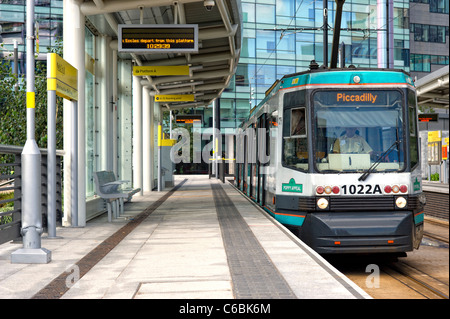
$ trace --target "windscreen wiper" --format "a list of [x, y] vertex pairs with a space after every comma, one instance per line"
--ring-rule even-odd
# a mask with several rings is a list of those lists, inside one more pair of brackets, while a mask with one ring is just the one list
[[394, 148], [396, 146], [400, 145], [401, 141], [402, 140], [396, 140], [387, 150], [382, 153], [376, 161], [372, 164], [370, 168], [365, 171], [358, 179], [358, 181], [365, 181], [368, 176], [372, 173], [384, 157], [390, 154], [390, 153]]

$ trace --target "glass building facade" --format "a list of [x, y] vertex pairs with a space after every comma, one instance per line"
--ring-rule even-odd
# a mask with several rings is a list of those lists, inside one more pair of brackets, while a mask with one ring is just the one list
[[433, 72], [444, 66], [449, 64], [449, 0], [411, 0], [410, 9], [410, 52], [411, 57], [410, 72], [413, 77], [421, 78], [431, 72]]
[[[19, 73], [24, 73], [25, 58], [24, 54], [26, 45], [26, 0], [0, 0], [0, 42], [2, 45], [0, 51], [0, 59], [8, 58], [14, 49], [14, 39], [17, 42], [19, 54]], [[39, 43], [39, 54], [37, 60], [46, 60], [46, 53], [49, 52], [49, 48], [57, 46], [57, 42], [62, 40], [63, 22], [63, 0], [35, 0], [35, 22], [38, 29]], [[37, 54], [37, 49], [34, 50]]]
[[[311, 60], [315, 60], [320, 65], [324, 63], [323, 52], [323, 0], [242, 0], [243, 22], [243, 40], [240, 60], [234, 80], [222, 95], [220, 103], [222, 123], [221, 127], [236, 127], [248, 114], [250, 109], [262, 100], [266, 91], [276, 79], [280, 79], [283, 75], [307, 70]], [[358, 67], [377, 67], [377, 0], [346, 0], [343, 9], [340, 42], [345, 44], [345, 66], [352, 64]], [[410, 61], [409, 42], [410, 38], [409, 15], [410, 0], [394, 0], [394, 15], [393, 19], [394, 39], [394, 67], [410, 71]], [[330, 61], [335, 13], [335, 1], [328, 1], [328, 61]]]

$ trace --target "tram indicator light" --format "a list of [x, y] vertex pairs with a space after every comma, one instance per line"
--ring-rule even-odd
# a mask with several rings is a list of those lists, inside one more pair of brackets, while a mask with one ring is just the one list
[[317, 194], [323, 194], [324, 192], [324, 187], [320, 186], [319, 185], [316, 189]]
[[124, 25], [122, 24], [118, 26], [118, 52], [141, 53], [141, 54], [152, 53], [194, 53], [198, 52], [198, 25], [194, 24], [180, 24], [176, 25], [170, 24], [158, 24]]

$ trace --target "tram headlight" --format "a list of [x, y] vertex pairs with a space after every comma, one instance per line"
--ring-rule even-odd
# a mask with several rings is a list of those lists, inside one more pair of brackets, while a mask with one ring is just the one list
[[407, 203], [407, 200], [403, 197], [401, 196], [396, 198], [395, 203], [398, 208], [402, 208], [406, 207]]
[[328, 200], [325, 198], [319, 198], [317, 201], [317, 207], [320, 209], [324, 209], [328, 208], [328, 204], [329, 204]]

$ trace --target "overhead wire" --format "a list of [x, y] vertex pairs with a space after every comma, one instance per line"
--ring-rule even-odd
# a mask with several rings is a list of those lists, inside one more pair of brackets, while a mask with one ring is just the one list
[[[267, 61], [271, 58], [272, 55], [276, 50], [281, 41], [284, 36], [284, 31], [281, 31], [280, 37], [274, 48], [271, 50], [269, 56], [265, 59], [264, 63], [262, 63], [256, 71], [253, 77], [250, 77], [249, 81], [250, 89], [251, 87], [251, 81], [252, 79], [256, 79], [258, 74], [262, 68], [266, 65]], [[301, 1], [296, 10], [289, 23], [288, 28], [290, 27], [293, 21], [297, 16], [297, 14], [304, 1], [305, 0], [301, 0]], [[317, 0], [314, 1], [309, 4], [314, 4]], [[279, 30], [274, 29], [275, 32]]]
[[[293, 16], [290, 21], [288, 27], [282, 30], [278, 41], [272, 50], [271, 50], [269, 55], [262, 64], [259, 64], [259, 68], [255, 71], [254, 76], [250, 77], [249, 84], [251, 88], [251, 80], [255, 80], [257, 78], [258, 74], [272, 56], [277, 49], [281, 41], [285, 35], [285, 30], [289, 29], [289, 28], [296, 17], [298, 12], [304, 1], [302, 0], [298, 6]], [[397, 14], [399, 15], [389, 18], [389, 21], [385, 23], [382, 27], [373, 30], [369, 29], [365, 30], [368, 33], [364, 32], [364, 29], [360, 30], [349, 30], [350, 33], [363, 31], [364, 35], [362, 40], [353, 45], [360, 45], [366, 40], [370, 38], [372, 32], [380, 30], [384, 28], [391, 22], [398, 18], [401, 14]], [[409, 6], [409, 10], [418, 4], [419, 3], [414, 3]], [[314, 0], [308, 4], [313, 4], [319, 0]], [[370, 18], [370, 12], [367, 17]], [[280, 31], [275, 28], [274, 31]], [[330, 27], [328, 25], [322, 27]]]

